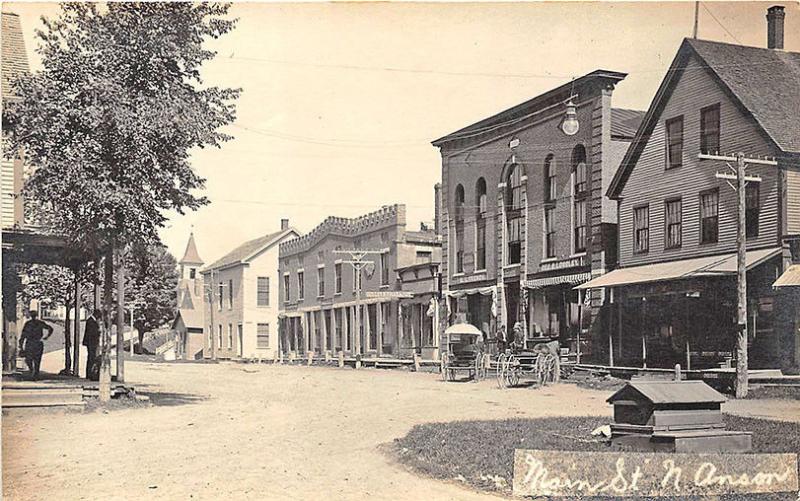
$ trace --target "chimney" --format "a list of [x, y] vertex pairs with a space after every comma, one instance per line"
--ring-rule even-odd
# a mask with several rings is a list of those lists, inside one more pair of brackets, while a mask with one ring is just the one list
[[441, 183], [436, 183], [434, 187], [435, 206], [434, 217], [434, 229], [436, 235], [441, 235], [441, 206]]
[[769, 8], [766, 16], [767, 20], [767, 34], [768, 38], [767, 45], [769, 49], [784, 49], [784, 19], [785, 15], [783, 6], [776, 5]]
[[283, 218], [285, 219], [281, 219], [281, 231], [287, 230], [289, 227], [289, 219]]

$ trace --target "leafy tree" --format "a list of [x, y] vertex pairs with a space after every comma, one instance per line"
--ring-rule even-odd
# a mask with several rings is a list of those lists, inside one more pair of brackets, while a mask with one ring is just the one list
[[24, 277], [20, 298], [25, 306], [29, 304], [31, 300], [36, 300], [43, 306], [49, 309], [54, 309], [62, 306], [72, 308], [74, 300], [74, 274], [70, 269], [55, 265], [40, 265], [34, 264], [20, 267], [20, 271]]
[[163, 245], [135, 245], [128, 251], [126, 258], [126, 278], [125, 297], [128, 304], [134, 306], [134, 327], [139, 331], [139, 345], [142, 346], [144, 334], [174, 319], [177, 311], [177, 285], [179, 277], [176, 260]]
[[[8, 134], [7, 152], [22, 151], [34, 170], [24, 186], [25, 196], [42, 202], [47, 214], [42, 218], [74, 248], [106, 256], [106, 275], [113, 274], [112, 255], [129, 244], [158, 242], [158, 229], [164, 226], [169, 210], [182, 214], [209, 202], [205, 197], [195, 194], [206, 182], [191, 169], [190, 154], [196, 148], [215, 147], [232, 138], [219, 130], [234, 121], [237, 90], [204, 85], [200, 71], [202, 64], [216, 55], [202, 45], [231, 31], [236, 21], [227, 18], [230, 4], [175, 2], [114, 2], [106, 3], [61, 3], [61, 13], [56, 19], [43, 19], [45, 28], [37, 33], [43, 70], [15, 80], [13, 93], [20, 98], [3, 109], [3, 125]], [[107, 398], [110, 378], [110, 342], [102, 342], [101, 398]]]
[[15, 93], [20, 98], [4, 110], [3, 123], [9, 134], [9, 151], [24, 151], [27, 160], [36, 168], [24, 186], [26, 195], [49, 205], [46, 221], [78, 247], [100, 252], [132, 242], [157, 242], [157, 230], [165, 224], [167, 211], [194, 210], [209, 201], [193, 193], [206, 182], [190, 168], [191, 149], [219, 145], [230, 138], [219, 129], [235, 120], [234, 102], [239, 90], [205, 86], [199, 71], [202, 64], [216, 55], [202, 46], [207, 39], [222, 36], [234, 27], [235, 21], [226, 18], [230, 5], [180, 2], [126, 3], [93, 4], [63, 3], [58, 19], [44, 19], [45, 29], [37, 32], [43, 70], [16, 80]]

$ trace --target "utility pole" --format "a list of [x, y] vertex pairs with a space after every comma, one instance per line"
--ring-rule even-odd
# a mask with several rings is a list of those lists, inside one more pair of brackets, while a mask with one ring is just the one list
[[699, 10], [699, 1], [695, 1], [694, 10], [694, 21], [693, 34], [692, 38], [697, 40], [698, 32]]
[[[735, 155], [722, 155], [700, 154], [699, 159], [704, 160], [711, 160], [724, 161], [732, 172], [716, 172], [716, 178], [725, 180], [731, 188], [737, 192], [738, 203], [737, 218], [737, 353], [735, 393], [737, 398], [745, 398], [748, 393], [748, 328], [746, 266], [746, 186], [748, 182], [761, 182], [761, 178], [757, 176], [746, 176], [747, 164], [752, 164], [777, 166], [777, 161], [773, 159], [747, 158], [744, 153], [740, 152]], [[732, 166], [730, 162], [736, 162], [736, 168]], [[730, 181], [736, 181], [735, 185]]]
[[355, 285], [356, 291], [356, 310], [354, 336], [355, 340], [354, 346], [354, 350], [357, 354], [361, 352], [361, 291], [361, 280], [362, 276], [361, 272], [363, 268], [369, 264], [375, 265], [373, 261], [365, 261], [363, 258], [368, 255], [380, 255], [383, 251], [371, 249], [350, 249], [346, 250], [334, 250], [333, 254], [344, 254], [348, 255], [352, 258], [343, 262], [351, 265], [356, 273]]
[[217, 356], [215, 343], [214, 320], [214, 270], [211, 270], [210, 274], [211, 282], [210, 284], [206, 284], [205, 287], [208, 287], [208, 292], [207, 296], [209, 301], [210, 313], [210, 340], [211, 356], [212, 360], [216, 360]]

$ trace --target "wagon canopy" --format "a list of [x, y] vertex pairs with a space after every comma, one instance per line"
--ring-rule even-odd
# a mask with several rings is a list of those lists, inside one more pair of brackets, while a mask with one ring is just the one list
[[452, 325], [445, 330], [445, 335], [458, 334], [465, 334], [469, 335], [482, 336], [482, 332], [476, 327], [470, 324], [464, 323], [460, 323]]

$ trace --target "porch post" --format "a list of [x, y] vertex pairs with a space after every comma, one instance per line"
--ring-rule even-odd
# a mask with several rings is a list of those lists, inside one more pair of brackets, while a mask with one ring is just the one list
[[304, 316], [302, 324], [302, 332], [301, 332], [303, 339], [303, 352], [306, 353], [310, 350], [310, 322], [312, 312], [307, 312], [303, 314]]
[[335, 356], [337, 344], [341, 347], [341, 341], [340, 336], [337, 336], [337, 329], [336, 314], [337, 308], [331, 308], [331, 345], [330, 349]]
[[376, 347], [378, 356], [381, 356], [383, 353], [383, 324], [382, 320], [383, 314], [383, 302], [379, 302], [375, 304], [376, 312]]
[[368, 352], [371, 348], [375, 349], [371, 345], [371, 340], [372, 326], [370, 322], [369, 309], [369, 304], [365, 304], [364, 307], [363, 321], [364, 327], [364, 346], [367, 348], [363, 351]]
[[322, 309], [320, 311], [321, 330], [320, 328], [321, 338], [321, 353], [324, 354], [328, 349], [328, 323], [326, 317], [326, 310]]

